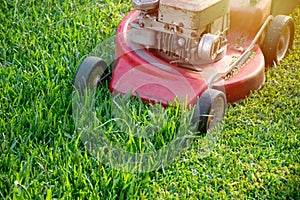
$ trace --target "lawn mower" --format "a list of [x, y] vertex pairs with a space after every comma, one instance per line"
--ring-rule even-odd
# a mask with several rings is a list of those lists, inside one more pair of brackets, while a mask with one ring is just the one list
[[[176, 99], [185, 99], [185, 103], [194, 107], [194, 113], [193, 122], [197, 123], [197, 131], [205, 132], [218, 124], [223, 119], [227, 103], [235, 103], [247, 97], [251, 91], [260, 89], [265, 81], [265, 66], [276, 64], [282, 60], [292, 47], [294, 36], [294, 22], [291, 17], [283, 15], [271, 16], [272, 0], [266, 0], [135, 0], [131, 0], [135, 9], [126, 15], [120, 23], [117, 30], [115, 57], [109, 87], [112, 94], [128, 94], [137, 95], [145, 102], [157, 102], [165, 106], [171, 103]], [[88, 88], [97, 86], [103, 77], [107, 77], [107, 64], [99, 57], [89, 56], [81, 62], [75, 78], [75, 88], [82, 91]]]

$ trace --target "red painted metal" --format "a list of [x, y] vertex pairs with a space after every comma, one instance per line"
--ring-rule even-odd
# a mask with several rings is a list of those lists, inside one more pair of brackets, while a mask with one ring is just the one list
[[[179, 100], [186, 100], [185, 103], [190, 104], [195, 104], [200, 95], [208, 88], [212, 78], [215, 74], [224, 72], [231, 63], [239, 56], [240, 56], [251, 42], [252, 37], [243, 38], [237, 30], [230, 31], [228, 37], [228, 44], [226, 56], [219, 61], [214, 63], [200, 66], [201, 71], [197, 71], [176, 66], [169, 63], [155, 56], [147, 50], [137, 46], [130, 44], [127, 38], [127, 33], [129, 29], [129, 23], [138, 17], [138, 11], [132, 11], [122, 20], [117, 30], [116, 49], [116, 61], [111, 83], [110, 84], [110, 90], [114, 93], [119, 93], [124, 94], [131, 93], [135, 95], [137, 91], [139, 95], [144, 101], [150, 102], [155, 101], [160, 102], [165, 105], [174, 101], [175, 97]], [[251, 91], [259, 89], [263, 85], [265, 78], [265, 65], [263, 53], [257, 44], [253, 50], [251, 58], [246, 63], [237, 73], [227, 80], [220, 77], [211, 83], [211, 87], [225, 92], [228, 102], [233, 103], [245, 98], [249, 95]]]

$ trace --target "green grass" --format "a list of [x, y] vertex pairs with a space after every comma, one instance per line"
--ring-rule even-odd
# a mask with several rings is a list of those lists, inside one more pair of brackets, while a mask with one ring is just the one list
[[203, 157], [201, 153], [200, 140], [196, 140], [187, 151], [168, 167], [149, 173], [137, 174], [125, 173], [111, 169], [91, 154], [81, 143], [80, 137], [76, 131], [72, 115], [72, 100], [73, 80], [78, 66], [82, 59], [115, 30], [119, 22], [132, 7], [129, 1], [85, 1], [37, 1], [27, 0], [9, 1], [3, 0], [0, 4], [0, 158], [0, 197], [4, 199], [95, 199], [99, 197], [103, 199], [126, 199], [130, 198], [153, 199], [191, 199], [200, 198], [229, 199], [233, 198], [246, 199], [300, 199], [300, 141], [300, 83], [300, 8], [296, 9], [292, 14], [296, 22], [296, 35], [294, 49], [280, 65], [266, 70], [267, 81], [262, 89], [251, 94], [249, 98], [233, 106], [228, 107], [221, 136], [216, 146], [208, 157]]

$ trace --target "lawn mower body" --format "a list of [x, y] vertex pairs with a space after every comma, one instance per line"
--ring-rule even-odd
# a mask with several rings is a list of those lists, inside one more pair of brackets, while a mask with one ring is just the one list
[[[272, 1], [268, 0], [152, 0], [132, 0], [135, 10], [126, 15], [119, 25], [117, 30], [114, 66], [110, 83], [110, 91], [114, 94], [130, 94], [140, 97], [144, 102], [161, 103], [164, 107], [176, 101], [188, 105], [195, 106], [193, 120], [197, 124], [199, 132], [205, 132], [220, 122], [224, 116], [227, 102], [232, 103], [239, 101], [249, 95], [251, 91], [259, 89], [265, 81], [265, 65], [271, 65], [282, 60], [292, 46], [294, 34], [294, 22], [292, 18], [284, 15], [271, 16]], [[87, 57], [80, 65], [75, 78], [75, 87], [82, 92], [87, 86], [95, 87], [102, 79], [108, 66], [101, 58], [93, 57]]]
[[[229, 1], [171, 1], [163, 0], [160, 5], [153, 5], [152, 9], [157, 9], [159, 13], [157, 18], [146, 17], [146, 19], [141, 19], [141, 11], [136, 10], [128, 14], [121, 22], [117, 31], [116, 62], [110, 86], [111, 91], [124, 94], [132, 93], [134, 96], [137, 92], [144, 101], [157, 101], [164, 104], [172, 103], [174, 99], [187, 100], [187, 104], [196, 104], [197, 100], [206, 89], [210, 87], [225, 92], [227, 101], [233, 103], [245, 98], [252, 91], [258, 89], [263, 85], [265, 78], [264, 72], [265, 62], [258, 40], [251, 49], [251, 55], [246, 56], [238, 68], [228, 69], [247, 49], [269, 16], [271, 7], [271, 1], [264, 0], [258, 1], [250, 1], [232, 0], [229, 6]], [[200, 37], [207, 33], [210, 26], [209, 34], [215, 34], [218, 38], [220, 55], [213, 56], [203, 61], [199, 57], [205, 53], [199, 53], [195, 56], [190, 52], [179, 49], [165, 50], [162, 44], [155, 44], [158, 38], [172, 36], [170, 43], [176, 40], [188, 41], [193, 40], [199, 42]], [[182, 52], [175, 55], [173, 59], [167, 59], [156, 52], [150, 51], [159, 48], [163, 52]], [[181, 57], [189, 54], [188, 62]], [[147, 22], [149, 28], [145, 28]], [[174, 61], [177, 57], [179, 62]], [[177, 29], [177, 33], [173, 32]]]

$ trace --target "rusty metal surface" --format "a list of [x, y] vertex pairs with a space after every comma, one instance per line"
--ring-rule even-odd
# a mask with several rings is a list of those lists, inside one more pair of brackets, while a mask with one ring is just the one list
[[196, 30], [197, 29], [202, 28], [207, 25], [211, 23], [215, 20], [229, 13], [229, 0], [214, 0], [210, 1], [206, 0], [199, 1], [201, 0], [161, 0], [159, 10], [159, 21], [170, 24], [182, 25], [182, 27]]
[[160, 3], [161, 5], [166, 6], [174, 7], [175, 8], [189, 11], [196, 12], [204, 10], [208, 8], [217, 3], [221, 2], [223, 0], [161, 0]]
[[150, 10], [158, 8], [159, 2], [159, 0], [132, 0], [132, 2], [133, 6], [137, 9], [144, 10]]

